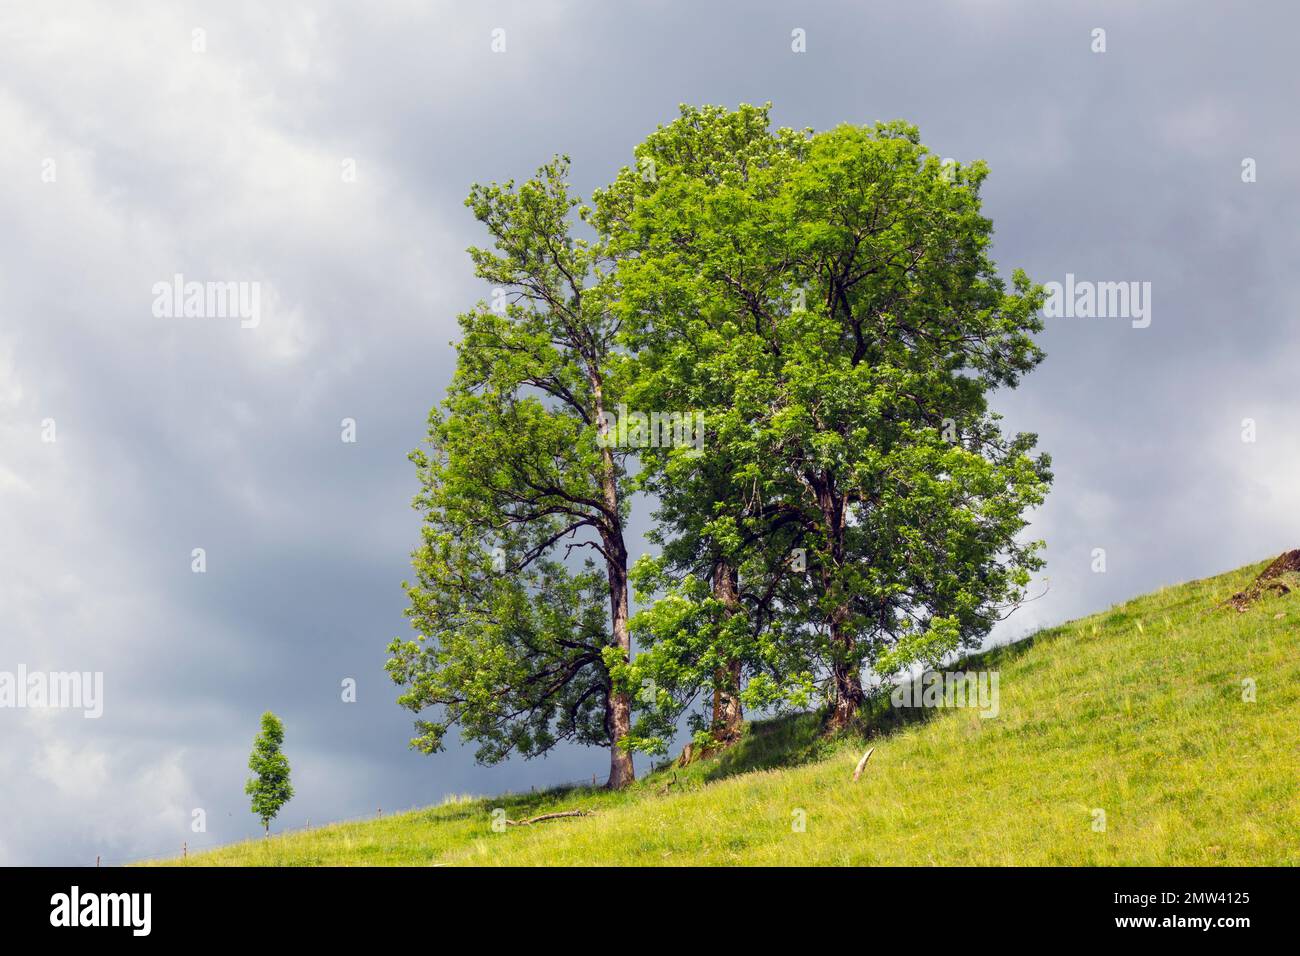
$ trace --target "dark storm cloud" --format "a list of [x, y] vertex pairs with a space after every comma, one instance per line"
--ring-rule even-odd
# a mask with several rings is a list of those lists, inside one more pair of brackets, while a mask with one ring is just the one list
[[[546, 760], [478, 769], [468, 748], [425, 759], [406, 750], [411, 726], [382, 670], [387, 640], [405, 632], [400, 586], [417, 533], [409, 452], [450, 375], [456, 314], [484, 295], [462, 249], [483, 239], [461, 202], [473, 181], [524, 177], [555, 152], [569, 153], [580, 192], [606, 181], [678, 103], [772, 102], [778, 123], [799, 127], [906, 117], [938, 155], [991, 164], [985, 196], [1002, 268], [1025, 267], [1036, 280], [1150, 281], [1152, 325], [1135, 330], [1126, 319], [1048, 319], [1045, 365], [996, 402], [1014, 427], [1035, 431], [1055, 460], [1056, 488], [1031, 530], [1048, 541], [1050, 591], [1007, 623], [1002, 639], [1179, 580], [1216, 572], [1298, 544], [1300, 434], [1293, 397], [1299, 320], [1291, 300], [1300, 196], [1291, 37], [1299, 16], [1285, 3], [1243, 14], [1212, 4], [968, 3], [516, 3], [346, 6], [166, 5], [110, 13], [90, 4], [0, 14], [0, 263], [0, 622], [0, 666], [105, 671], [105, 715], [0, 711], [0, 862], [81, 863], [163, 853], [254, 833], [241, 787], [258, 713], [272, 707], [285, 718], [298, 795], [285, 811], [286, 826], [586, 776], [606, 764], [601, 753], [565, 750]], [[190, 279], [261, 281], [263, 323], [153, 317], [151, 286], [178, 272]], [[339, 441], [341, 419], [357, 420], [357, 444]], [[490, 30], [506, 29], [507, 53], [490, 53]], [[341, 702], [340, 681], [357, 679], [358, 703]], [[190, 832], [191, 810], [206, 809], [208, 833]], [[1244, 157], [1258, 161], [1258, 183], [1240, 181]], [[206, 549], [208, 572], [190, 573], [194, 547]], [[806, 30], [807, 53], [791, 53], [792, 29]], [[1108, 572], [1091, 572], [1093, 549], [1106, 548]], [[1257, 421], [1258, 442], [1241, 442], [1242, 419]], [[1090, 51], [1095, 27], [1107, 30], [1107, 53]], [[43, 419], [57, 421], [57, 443], [40, 441]], [[40, 179], [47, 158], [56, 161], [56, 182]], [[339, 176], [347, 159], [356, 161], [356, 183]]]

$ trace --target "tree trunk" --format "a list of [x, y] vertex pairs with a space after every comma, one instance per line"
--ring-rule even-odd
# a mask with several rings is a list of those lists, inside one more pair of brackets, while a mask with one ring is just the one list
[[[631, 646], [628, 622], [629, 612], [627, 553], [622, 533], [616, 471], [610, 446], [607, 441], [602, 450], [601, 488], [606, 512], [602, 534], [609, 584], [612, 636], [624, 659], [630, 660]], [[607, 785], [608, 789], [620, 789], [636, 779], [632, 756], [618, 745], [631, 731], [631, 698], [629, 694], [615, 691], [611, 685], [606, 712], [606, 726], [610, 737], [611, 767]], [[608, 440], [608, 420], [604, 414], [602, 389], [598, 378], [593, 378], [597, 420], [603, 436]]]
[[[632, 756], [617, 744], [631, 732], [631, 699], [629, 694], [615, 692], [611, 686], [607, 711], [607, 723], [611, 744], [611, 767], [607, 787], [611, 789], [619, 789], [632, 782], [635, 778]], [[628, 593], [626, 565], [608, 562], [613, 636], [625, 659], [630, 658], [630, 636], [628, 626]]]
[[[827, 728], [833, 732], [844, 729], [857, 723], [859, 711], [865, 700], [861, 677], [861, 668], [855, 652], [855, 636], [849, 621], [851, 610], [847, 601], [839, 601], [831, 612], [829, 623], [831, 642], [834, 701]], [[838, 599], [842, 585], [839, 579], [844, 563], [844, 535], [846, 511], [843, 497], [835, 492], [833, 480], [827, 480], [818, 487], [818, 500], [830, 541], [830, 565], [823, 570], [823, 581], [828, 594], [833, 592]]]
[[[720, 743], [730, 744], [739, 738], [743, 721], [743, 709], [739, 696], [742, 673], [742, 662], [734, 659], [715, 670], [712, 716], [712, 733]], [[738, 609], [738, 577], [736, 568], [724, 559], [715, 562], [713, 580], [713, 595], [726, 609], [728, 617]]]
[[861, 677], [861, 668], [856, 656], [854, 635], [846, 625], [850, 610], [846, 604], [835, 607], [831, 615], [830, 626], [833, 656], [832, 665], [832, 675], [834, 687], [834, 702], [828, 725], [830, 731], [838, 731], [849, 727], [857, 722], [859, 711], [865, 700]]
[[845, 729], [857, 723], [860, 709], [865, 701], [860, 672], [855, 664], [837, 660], [833, 663], [834, 703], [827, 728], [833, 731]]

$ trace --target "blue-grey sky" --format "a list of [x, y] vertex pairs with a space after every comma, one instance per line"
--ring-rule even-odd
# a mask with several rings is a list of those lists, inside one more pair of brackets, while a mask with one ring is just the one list
[[[1, 3], [0, 19], [0, 671], [103, 671], [103, 714], [0, 708], [0, 864], [115, 862], [248, 837], [259, 829], [242, 792], [248, 753], [263, 709], [283, 716], [297, 793], [280, 820], [290, 826], [607, 773], [604, 751], [565, 749], [546, 759], [477, 768], [467, 747], [428, 758], [407, 749], [411, 720], [383, 671], [387, 642], [406, 633], [401, 586], [419, 527], [408, 460], [451, 373], [456, 314], [485, 295], [463, 249], [484, 239], [462, 202], [472, 182], [525, 176], [557, 151], [569, 154], [580, 192], [606, 181], [678, 103], [773, 102], [776, 122], [803, 128], [907, 118], [938, 155], [991, 164], [985, 199], [1003, 272], [1022, 265], [1038, 281], [1150, 282], [1150, 326], [1136, 329], [1128, 318], [1051, 318], [1042, 340], [1048, 360], [996, 406], [1054, 456], [1056, 487], [1032, 528], [1048, 545], [1050, 591], [1002, 628], [1001, 640], [1167, 584], [1218, 572], [1300, 545], [1300, 322], [1294, 302], [1300, 216], [1300, 75], [1292, 48], [1300, 14], [1290, 3], [1055, 3], [1003, 0], [832, 2], [461, 2]], [[259, 282], [260, 322], [155, 315], [155, 283], [186, 280]], [[355, 419], [357, 442], [340, 441], [342, 419]], [[341, 701], [343, 679], [357, 681], [357, 702]], [[192, 573], [192, 549], [206, 551], [206, 573]], [[206, 811], [207, 833], [191, 832], [194, 809]], [[1093, 572], [1093, 549], [1106, 549], [1106, 573]]]

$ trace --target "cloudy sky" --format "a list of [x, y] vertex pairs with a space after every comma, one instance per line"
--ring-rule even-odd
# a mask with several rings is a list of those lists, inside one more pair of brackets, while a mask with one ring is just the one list
[[[242, 838], [258, 831], [241, 789], [259, 713], [271, 708], [284, 717], [297, 794], [280, 820], [286, 827], [606, 773], [606, 753], [568, 749], [541, 760], [480, 769], [464, 747], [430, 758], [409, 751], [410, 722], [383, 670], [386, 643], [406, 632], [401, 585], [418, 531], [410, 451], [449, 378], [456, 314], [484, 296], [463, 249], [483, 239], [462, 202], [472, 182], [523, 177], [556, 152], [568, 153], [582, 194], [609, 178], [645, 134], [673, 117], [678, 103], [773, 102], [777, 122], [803, 128], [907, 118], [939, 155], [991, 164], [985, 199], [1003, 272], [1022, 265], [1038, 281], [1150, 282], [1150, 326], [1119, 317], [1049, 319], [1045, 364], [996, 405], [1054, 456], [1057, 483], [1033, 530], [1048, 542], [1050, 591], [1007, 623], [999, 639], [1300, 546], [1300, 315], [1293, 300], [1300, 259], [1300, 80], [1293, 43], [1300, 16], [1291, 4], [952, 2], [380, 2], [354, 4], [5, 2], [0, 2], [0, 671], [103, 671], [104, 714], [0, 708], [0, 864], [119, 862]], [[260, 322], [156, 316], [154, 285], [185, 278], [260, 283]], [[341, 442], [342, 419], [355, 419], [357, 442]], [[1093, 573], [1093, 549], [1106, 549], [1107, 573]], [[195, 808], [206, 811], [207, 833], [190, 831]], [[344, 679], [356, 680], [357, 702], [340, 700]], [[192, 573], [193, 549], [205, 549], [206, 573]]]

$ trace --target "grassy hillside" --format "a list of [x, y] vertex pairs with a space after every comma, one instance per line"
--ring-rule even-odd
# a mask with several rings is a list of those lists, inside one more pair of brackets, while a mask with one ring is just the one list
[[[1000, 716], [982, 720], [974, 709], [929, 711], [925, 721], [902, 721], [883, 710], [872, 729], [875, 751], [858, 783], [849, 782], [864, 745], [860, 740], [820, 743], [811, 717], [752, 724], [744, 741], [721, 757], [649, 776], [629, 791], [614, 794], [585, 788], [464, 800], [375, 821], [335, 825], [192, 855], [187, 865], [881, 864], [1200, 865], [1295, 864], [1300, 852], [1300, 592], [1266, 597], [1244, 613], [1212, 608], [1248, 585], [1262, 565], [1161, 591], [971, 659], [963, 666], [1000, 672]], [[512, 820], [577, 807], [597, 814], [493, 832], [491, 812], [500, 806]], [[1242, 701], [1245, 678], [1255, 680], [1256, 701]], [[1105, 832], [1094, 830], [1097, 808], [1106, 811]], [[803, 833], [791, 827], [801, 809], [807, 818]]]

